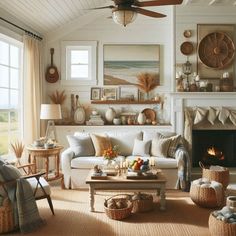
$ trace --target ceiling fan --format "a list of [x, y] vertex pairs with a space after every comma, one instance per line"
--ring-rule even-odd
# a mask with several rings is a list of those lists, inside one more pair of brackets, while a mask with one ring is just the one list
[[110, 0], [114, 2], [114, 5], [111, 5], [102, 7], [92, 8], [95, 9], [104, 9], [108, 8], [112, 10], [112, 17], [115, 22], [124, 26], [134, 21], [137, 15], [137, 13], [151, 17], [158, 18], [165, 17], [166, 15], [156, 12], [144, 9], [142, 7], [160, 6], [165, 5], [175, 5], [180, 4], [184, 1], [182, 0], [160, 0], [148, 1], [128, 0]]

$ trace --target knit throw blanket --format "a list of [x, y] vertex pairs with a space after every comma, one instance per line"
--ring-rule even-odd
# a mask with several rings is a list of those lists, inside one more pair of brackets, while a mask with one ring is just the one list
[[188, 191], [190, 190], [191, 174], [191, 163], [189, 155], [183, 145], [179, 145], [175, 153], [175, 159], [177, 160], [178, 170], [178, 179], [176, 185], [176, 189], [181, 189], [184, 191]]
[[34, 231], [37, 228], [43, 225], [45, 222], [40, 218], [38, 210], [33, 193], [33, 191], [28, 181], [24, 179], [17, 179], [16, 196], [17, 207], [18, 213], [18, 221], [20, 230], [22, 233], [26, 233]]

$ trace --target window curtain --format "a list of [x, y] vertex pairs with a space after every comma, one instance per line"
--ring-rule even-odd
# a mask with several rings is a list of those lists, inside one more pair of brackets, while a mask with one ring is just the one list
[[24, 123], [23, 132], [23, 137], [25, 145], [31, 144], [32, 142], [40, 137], [40, 109], [42, 94], [42, 80], [43, 76], [42, 65], [42, 42], [28, 35], [23, 35], [24, 51], [24, 71], [23, 82], [24, 86], [23, 91], [23, 101], [24, 105], [23, 112], [23, 125]]

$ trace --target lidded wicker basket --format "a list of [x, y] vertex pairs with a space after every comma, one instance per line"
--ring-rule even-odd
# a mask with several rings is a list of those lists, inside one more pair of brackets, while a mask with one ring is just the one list
[[225, 168], [221, 171], [212, 170], [205, 168], [201, 162], [199, 162], [199, 165], [202, 169], [202, 178], [205, 178], [209, 180], [210, 181], [214, 181], [218, 182], [222, 184], [224, 189], [226, 189], [229, 183], [229, 169], [227, 168]]
[[[104, 207], [106, 215], [110, 218], [116, 220], [121, 220], [126, 218], [130, 216], [132, 211], [133, 205], [132, 201], [130, 200], [131, 196], [127, 194], [117, 194], [105, 200]], [[123, 208], [109, 208], [109, 206], [110, 202], [116, 206], [117, 204], [123, 205]]]
[[236, 224], [228, 223], [221, 220], [219, 220], [214, 216], [211, 213], [209, 219], [208, 223], [209, 225], [209, 230], [212, 236], [235, 236], [236, 234]]
[[13, 212], [10, 200], [7, 198], [6, 197], [3, 201], [3, 205], [1, 206], [0, 207], [0, 234], [9, 232], [13, 230], [14, 228], [14, 223]]

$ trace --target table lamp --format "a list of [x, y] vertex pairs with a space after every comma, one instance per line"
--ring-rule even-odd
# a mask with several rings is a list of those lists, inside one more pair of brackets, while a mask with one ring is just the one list
[[46, 134], [45, 138], [46, 138], [45, 142], [47, 142], [48, 139], [52, 139], [56, 141], [57, 141], [55, 125], [54, 120], [61, 119], [62, 119], [61, 108], [60, 104], [41, 104], [41, 106], [40, 119], [44, 120], [48, 120], [46, 132]]

